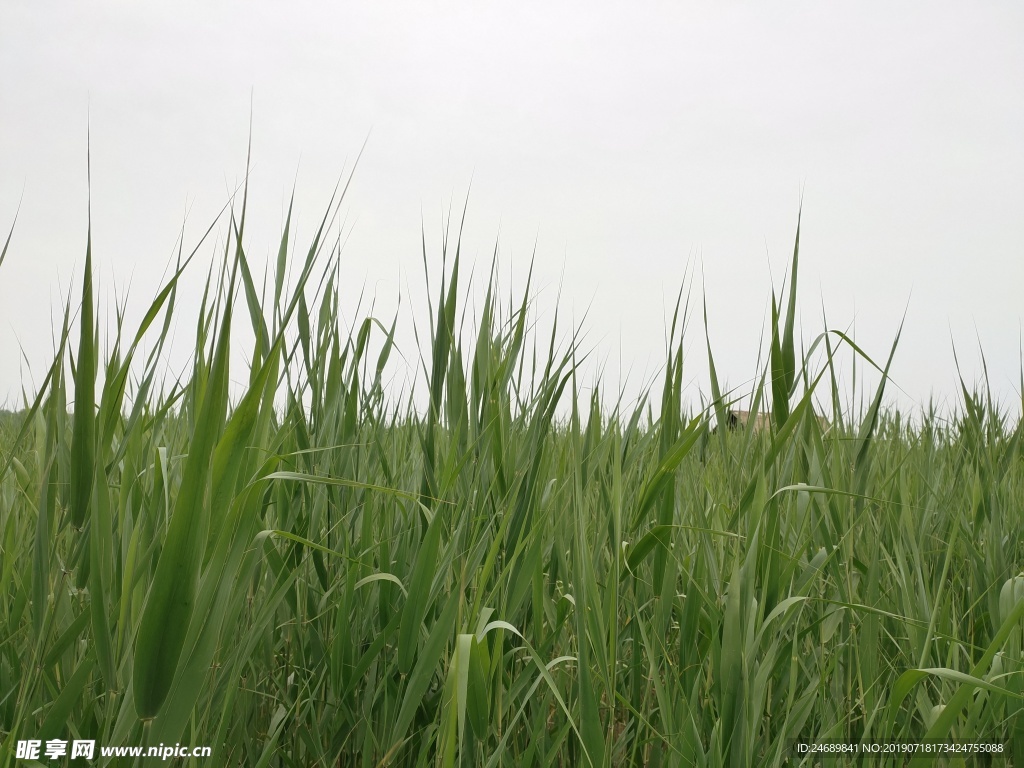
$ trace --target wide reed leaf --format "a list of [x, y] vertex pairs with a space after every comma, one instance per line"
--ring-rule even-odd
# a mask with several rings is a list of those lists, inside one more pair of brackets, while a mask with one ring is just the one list
[[193, 611], [197, 583], [212, 512], [207, 499], [211, 462], [227, 406], [227, 386], [231, 309], [230, 292], [225, 307], [209, 379], [205, 388], [190, 443], [181, 483], [168, 526], [167, 533], [140, 622], [133, 666], [133, 692], [137, 714], [145, 721], [157, 715], [170, 689]]

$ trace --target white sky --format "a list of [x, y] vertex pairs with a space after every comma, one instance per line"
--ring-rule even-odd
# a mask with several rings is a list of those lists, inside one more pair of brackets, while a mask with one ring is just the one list
[[[586, 319], [587, 339], [617, 385], [620, 364], [634, 384], [655, 372], [663, 358], [665, 319], [689, 264], [705, 282], [711, 338], [720, 375], [735, 387], [752, 376], [773, 277], [778, 287], [790, 257], [801, 191], [804, 196], [800, 305], [806, 339], [820, 331], [823, 304], [832, 328], [854, 327], [858, 343], [883, 360], [905, 310], [908, 317], [893, 373], [907, 403], [957, 397], [952, 342], [969, 383], [980, 375], [980, 338], [993, 390], [1018, 412], [1024, 251], [1024, 4], [1004, 3], [533, 3], [126, 3], [45, 3], [5, 0], [0, 12], [0, 219], [4, 235], [21, 203], [8, 261], [0, 268], [0, 402], [37, 382], [48, 361], [51, 317], [83, 264], [86, 227], [86, 124], [91, 122], [94, 255], [105, 300], [130, 287], [129, 306], [139, 313], [155, 293], [189, 205], [186, 245], [193, 245], [243, 175], [251, 95], [254, 139], [248, 250], [257, 262], [274, 252], [295, 173], [300, 246], [304, 248], [335, 184], [369, 133], [369, 142], [343, 210], [351, 230], [342, 262], [352, 301], [364, 284], [389, 314], [400, 291], [422, 304], [421, 215], [433, 255], [439, 253], [441, 219], [470, 193], [464, 252], [485, 273], [499, 232], [502, 271], [520, 287], [536, 242], [538, 310], [549, 315], [560, 286], [563, 314]], [[178, 347], [187, 347], [212, 246], [189, 278], [195, 289], [177, 328]], [[706, 364], [699, 310], [687, 336], [689, 380], [703, 387]]]

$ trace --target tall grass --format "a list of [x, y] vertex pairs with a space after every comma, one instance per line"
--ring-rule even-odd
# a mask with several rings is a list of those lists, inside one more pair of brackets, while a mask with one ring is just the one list
[[[1024, 455], [1021, 424], [1010, 425], [987, 393], [964, 388], [957, 413], [924, 412], [918, 420], [882, 407], [896, 344], [877, 362], [839, 331], [805, 342], [795, 336], [799, 235], [784, 297], [773, 298], [768, 359], [751, 394], [752, 410], [771, 410], [770, 428], [715, 429], [737, 395], [720, 390], [709, 341], [711, 388], [705, 410], [689, 413], [682, 394], [685, 303], [676, 309], [660, 387], [628, 407], [600, 380], [583, 396], [578, 335], [555, 318], [550, 335], [539, 336], [532, 323], [530, 288], [517, 298], [501, 295], [492, 280], [478, 316], [468, 318], [457, 237], [447, 238], [428, 327], [418, 329], [426, 405], [390, 393], [382, 376], [395, 347], [397, 319], [367, 316], [342, 335], [338, 268], [327, 235], [338, 201], [333, 201], [305, 253], [291, 253], [288, 218], [273, 273], [261, 286], [245, 250], [245, 201], [226, 213], [231, 239], [204, 293], [188, 375], [168, 384], [160, 373], [187, 254], [133, 331], [117, 316], [115, 335], [101, 346], [88, 246], [80, 300], [68, 303], [45, 382], [20, 414], [0, 418], [0, 765], [13, 765], [17, 739], [92, 738], [103, 744], [212, 744], [217, 765], [749, 766], [797, 763], [794, 740], [996, 740], [1024, 756], [1024, 689], [1021, 649], [1024, 608]], [[843, 414], [833, 360], [842, 349], [882, 372], [878, 388], [863, 414]], [[245, 390], [228, 398], [235, 316], [252, 327]], [[825, 420], [815, 411], [815, 396], [835, 405]]]

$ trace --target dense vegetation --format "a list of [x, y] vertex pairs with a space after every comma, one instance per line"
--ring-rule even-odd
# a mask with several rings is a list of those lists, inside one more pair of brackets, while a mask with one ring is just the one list
[[[579, 337], [557, 324], [541, 338], [532, 325], [529, 291], [514, 302], [491, 287], [479, 315], [468, 317], [455, 237], [449, 244], [428, 327], [419, 328], [425, 392], [396, 397], [381, 379], [394, 349], [396, 322], [366, 317], [349, 338], [341, 332], [337, 258], [327, 242], [328, 215], [305, 255], [292, 255], [286, 224], [274, 275], [262, 287], [244, 251], [244, 201], [196, 322], [194, 363], [182, 379], [165, 385], [159, 365], [187, 256], [134, 331], [117, 324], [117, 337], [101, 348], [88, 253], [80, 302], [66, 308], [54, 364], [22, 415], [0, 420], [0, 765], [12, 765], [18, 738], [93, 738], [105, 744], [213, 744], [215, 765], [747, 766], [797, 763], [793, 740], [961, 739], [1024, 746], [1021, 634], [1024, 627], [1024, 458], [1020, 424], [1010, 424], [989, 396], [964, 386], [958, 413], [900, 414], [882, 407], [889, 362], [878, 357], [881, 384], [861, 414], [845, 413], [832, 362], [840, 351], [871, 367], [876, 363], [839, 331], [803, 343], [795, 337], [797, 250], [783, 301], [774, 302], [766, 366], [738, 408], [771, 412], [770, 426], [715, 430], [739, 394], [719, 391], [710, 344], [711, 389], [705, 410], [688, 413], [682, 395], [684, 305], [676, 311], [659, 391], [628, 407], [596, 383], [579, 381]], [[246, 390], [229, 399], [232, 320], [252, 328]], [[833, 404], [823, 420], [815, 401]]]

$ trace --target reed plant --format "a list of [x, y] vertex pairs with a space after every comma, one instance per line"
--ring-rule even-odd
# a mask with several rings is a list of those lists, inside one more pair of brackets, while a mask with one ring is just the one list
[[[693, 309], [681, 299], [671, 322], [661, 383], [629, 404], [602, 377], [583, 386], [579, 330], [554, 317], [549, 334], [537, 331], [530, 288], [513, 298], [490, 280], [481, 309], [471, 313], [457, 232], [423, 260], [436, 278], [429, 318], [417, 330], [421, 390], [398, 394], [386, 384], [400, 319], [365, 315], [343, 333], [338, 254], [329, 233], [343, 193], [331, 202], [306, 251], [294, 252], [289, 213], [270, 275], [247, 255], [245, 194], [218, 219], [230, 234], [206, 285], [195, 330], [193, 359], [185, 374], [171, 381], [160, 366], [178, 309], [179, 282], [209, 238], [179, 262], [135, 329], [115, 307], [115, 332], [101, 344], [89, 236], [79, 294], [62, 308], [52, 364], [19, 411], [0, 420], [0, 766], [14, 765], [17, 739], [88, 738], [103, 744], [210, 744], [217, 766], [732, 766], [817, 764], [793, 751], [795, 741], [997, 741], [1024, 760], [1024, 514], [1022, 426], [1011, 422], [986, 389], [967, 386], [953, 412], [900, 413], [884, 404], [897, 342], [877, 361], [838, 330], [804, 340], [796, 332], [799, 227], [785, 291], [773, 300], [765, 362], [742, 407], [772, 413], [767, 428], [716, 429], [740, 395], [721, 390], [709, 341], [710, 390], [699, 408], [683, 399], [683, 330]], [[861, 413], [844, 408], [835, 362], [842, 353], [878, 370], [880, 383]], [[239, 338], [249, 339], [247, 371], [229, 370]]]

